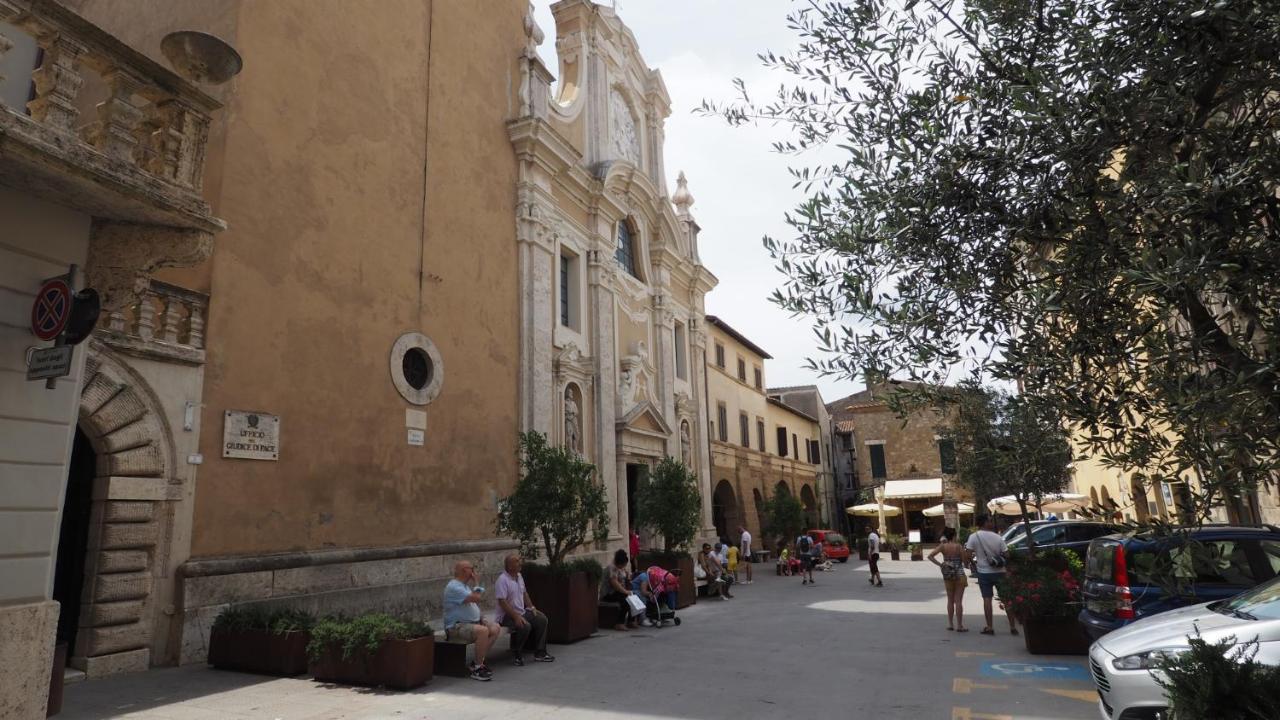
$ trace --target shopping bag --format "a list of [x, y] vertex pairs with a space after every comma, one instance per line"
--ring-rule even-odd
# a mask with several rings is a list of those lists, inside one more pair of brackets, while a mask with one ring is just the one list
[[646, 606], [644, 601], [637, 595], [633, 594], [625, 597], [631, 611], [631, 615], [635, 616], [643, 614]]

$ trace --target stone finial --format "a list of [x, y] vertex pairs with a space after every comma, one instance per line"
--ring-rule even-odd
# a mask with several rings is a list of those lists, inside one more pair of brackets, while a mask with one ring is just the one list
[[689, 207], [694, 203], [694, 199], [687, 186], [687, 182], [685, 174], [682, 170], [678, 175], [677, 182], [677, 188], [671, 199], [673, 203], [677, 208], [680, 215], [685, 216], [689, 214]]

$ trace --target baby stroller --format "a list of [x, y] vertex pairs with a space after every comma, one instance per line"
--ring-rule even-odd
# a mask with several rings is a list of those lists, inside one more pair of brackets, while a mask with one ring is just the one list
[[681, 619], [677, 616], [674, 608], [675, 600], [679, 590], [679, 577], [658, 566], [652, 566], [647, 569], [648, 582], [652, 595], [645, 597], [646, 605], [645, 615], [652, 627], [662, 627], [669, 621], [673, 621], [676, 626], [681, 625]]

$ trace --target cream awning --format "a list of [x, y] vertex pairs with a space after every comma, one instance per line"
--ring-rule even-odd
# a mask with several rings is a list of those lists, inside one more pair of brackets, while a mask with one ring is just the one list
[[[944, 504], [938, 504], [922, 511], [922, 514], [927, 517], [939, 517], [945, 515], [945, 508]], [[974, 504], [965, 502], [957, 503], [958, 514], [967, 515], [974, 515]]]
[[883, 511], [884, 516], [896, 516], [901, 513], [901, 509], [895, 506], [887, 505], [878, 505], [875, 503], [870, 503], [846, 507], [847, 514], [856, 516], [869, 517], [876, 517]]
[[892, 498], [905, 499], [942, 497], [942, 478], [930, 478], [928, 479], [896, 480], [890, 480], [885, 483], [884, 498], [888, 499]]

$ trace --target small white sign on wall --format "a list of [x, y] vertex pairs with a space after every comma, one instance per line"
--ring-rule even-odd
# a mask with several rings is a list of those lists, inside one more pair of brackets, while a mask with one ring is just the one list
[[410, 446], [424, 446], [425, 442], [425, 431], [414, 428], [409, 428], [407, 431], [407, 441]]
[[224, 412], [223, 458], [230, 458], [277, 461], [279, 452], [279, 431], [280, 421], [278, 416], [258, 412], [229, 410]]

